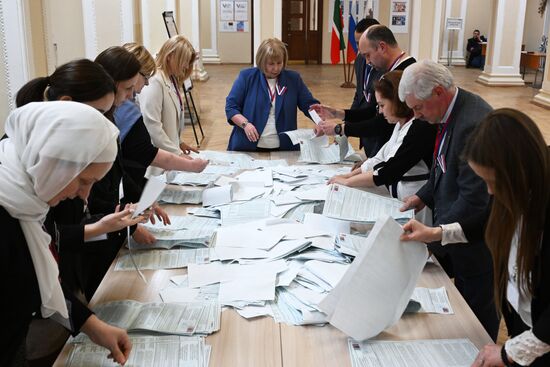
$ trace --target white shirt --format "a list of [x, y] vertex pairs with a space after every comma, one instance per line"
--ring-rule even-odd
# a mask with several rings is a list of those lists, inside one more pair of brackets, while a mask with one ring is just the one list
[[275, 96], [271, 102], [271, 106], [269, 114], [266, 125], [258, 142], [257, 146], [261, 148], [273, 149], [280, 147], [280, 142], [275, 122], [275, 105], [277, 97], [276, 85], [277, 79], [267, 79], [271, 95]]

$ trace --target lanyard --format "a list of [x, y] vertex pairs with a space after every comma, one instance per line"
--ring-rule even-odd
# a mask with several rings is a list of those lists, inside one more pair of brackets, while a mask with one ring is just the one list
[[446, 120], [440, 127], [436, 136], [436, 139], [434, 147], [434, 159], [438, 158], [440, 154], [440, 146], [444, 137], [445, 137], [450, 118], [450, 114]]
[[170, 79], [171, 80], [176, 92], [180, 106], [180, 111], [182, 111], [184, 110], [182, 97], [181, 97], [178, 86], [177, 85], [175, 78], [171, 76]]
[[389, 69], [389, 71], [393, 71], [398, 65], [397, 63], [398, 63], [405, 53], [406, 52], [402, 52], [394, 61], [391, 65]]
[[272, 89], [266, 77], [266, 82], [268, 90], [270, 101], [271, 104], [273, 104], [277, 94], [281, 95], [284, 91], [287, 88], [285, 87], [281, 90], [279, 90], [278, 82], [276, 79], [275, 86], [272, 91]]

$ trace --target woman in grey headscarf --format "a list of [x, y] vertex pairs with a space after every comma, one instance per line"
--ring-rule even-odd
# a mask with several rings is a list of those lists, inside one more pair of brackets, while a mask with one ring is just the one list
[[64, 295], [59, 279], [58, 267], [50, 248], [51, 238], [43, 229], [43, 222], [50, 207], [56, 205], [62, 200], [78, 196], [85, 200], [93, 183], [101, 178], [109, 170], [116, 155], [118, 130], [100, 113], [87, 105], [71, 102], [30, 103], [12, 112], [8, 117], [5, 128], [8, 138], [0, 142], [0, 228], [4, 239], [0, 259], [1, 294], [9, 300], [5, 305], [8, 309], [1, 313], [1, 326], [0, 339], [3, 350], [0, 360], [2, 366], [18, 365], [17, 357], [24, 354], [24, 341], [31, 318], [39, 311], [44, 318], [51, 317], [76, 334], [81, 331], [87, 334], [95, 342], [110, 350], [112, 358], [124, 364], [132, 347], [125, 331], [108, 325], [97, 318], [69, 292]]

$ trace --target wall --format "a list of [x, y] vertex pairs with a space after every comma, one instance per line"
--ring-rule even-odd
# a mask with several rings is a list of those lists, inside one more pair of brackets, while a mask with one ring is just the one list
[[32, 49], [32, 67], [30, 71], [30, 78], [34, 77], [43, 76], [48, 74], [47, 66], [46, 47], [44, 33], [44, 25], [42, 1], [27, 0], [30, 22], [30, 34]]
[[[250, 21], [252, 18], [251, 4], [253, 0], [249, 0], [248, 16], [249, 22], [249, 32], [217, 32], [218, 44], [218, 53], [222, 63], [250, 63], [251, 61], [252, 34], [250, 25]], [[264, 26], [265, 12], [263, 11], [266, 5], [262, 3], [262, 22], [261, 29], [263, 30]], [[220, 13], [219, 0], [217, 0], [216, 12], [217, 14], [217, 19], [220, 19]]]
[[97, 50], [97, 54], [109, 47], [114, 46], [120, 46], [121, 42], [122, 26], [120, 20], [120, 14], [121, 0], [95, 0], [95, 10], [97, 15], [96, 20]]
[[[540, 45], [541, 39], [543, 33], [544, 21], [544, 16], [541, 16], [538, 12], [539, 0], [527, 0], [527, 4], [525, 22], [524, 32], [523, 37], [523, 42], [526, 51], [537, 51]], [[546, 7], [550, 7], [550, 3], [549, 5]]]

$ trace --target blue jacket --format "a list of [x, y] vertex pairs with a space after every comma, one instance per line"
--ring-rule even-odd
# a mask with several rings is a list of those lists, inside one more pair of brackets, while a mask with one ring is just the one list
[[[230, 118], [237, 114], [242, 114], [255, 126], [260, 136], [264, 129], [268, 118], [271, 105], [266, 79], [262, 71], [257, 68], [248, 68], [240, 72], [226, 100], [226, 115], [229, 123], [234, 126], [228, 144], [228, 150], [252, 151], [257, 150], [257, 144], [248, 140], [242, 128], [235, 126]], [[312, 95], [297, 72], [283, 69], [278, 78], [278, 85], [280, 89], [286, 87], [284, 93], [276, 96], [275, 109], [276, 129], [279, 134], [283, 132], [297, 129], [297, 107], [309, 118], [308, 110], [311, 104], [320, 103]], [[280, 150], [299, 150], [299, 145], [293, 145], [286, 134], [280, 134]]]

